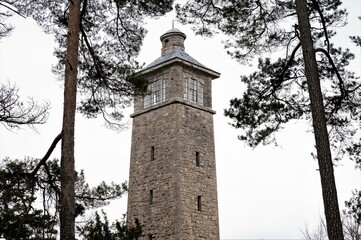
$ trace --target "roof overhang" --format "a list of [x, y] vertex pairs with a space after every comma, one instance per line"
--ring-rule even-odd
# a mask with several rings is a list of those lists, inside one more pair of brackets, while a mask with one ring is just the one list
[[187, 61], [181, 58], [177, 57], [176, 57], [160, 63], [151, 67], [148, 67], [136, 73], [138, 75], [144, 75], [152, 72], [170, 65], [175, 64], [181, 64], [188, 67], [195, 69], [204, 73], [208, 75], [213, 79], [219, 78], [220, 77], [220, 73], [217, 72], [206, 67], [195, 64]]

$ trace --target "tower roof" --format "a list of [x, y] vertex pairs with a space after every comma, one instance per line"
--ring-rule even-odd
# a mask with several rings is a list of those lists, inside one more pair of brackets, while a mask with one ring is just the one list
[[183, 62], [183, 61], [188, 64], [195, 66], [200, 69], [210, 73], [212, 75], [219, 77], [219, 73], [209, 68], [202, 64], [185, 52], [184, 43], [185, 38], [186, 40], [186, 35], [177, 28], [172, 28], [162, 35], [161, 35], [160, 39], [162, 43], [162, 52], [161, 56], [152, 62], [138, 73], [146, 72], [152, 68], [157, 68], [161, 66], [166, 65], [169, 63], [172, 63], [176, 61]]
[[150, 68], [155, 66], [166, 62], [173, 59], [178, 58], [193, 64], [206, 68], [203, 64], [199, 63], [199, 62], [184, 51], [182, 49], [176, 48], [175, 48], [165, 55], [160, 57], [145, 67], [145, 69]]
[[162, 42], [162, 39], [168, 36], [173, 35], [180, 35], [184, 37], [184, 41], [186, 39], [186, 35], [183, 32], [176, 28], [172, 28], [162, 35], [161, 35], [160, 39]]

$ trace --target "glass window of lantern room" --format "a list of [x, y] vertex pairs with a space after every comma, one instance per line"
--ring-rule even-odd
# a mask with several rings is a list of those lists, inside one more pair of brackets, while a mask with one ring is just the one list
[[183, 86], [184, 91], [183, 92], [184, 96], [184, 100], [197, 103], [203, 106], [204, 102], [204, 86], [202, 82], [195, 79], [194, 78], [186, 77], [184, 81], [184, 88]]
[[197, 81], [194, 79], [189, 79], [189, 100], [193, 102], [197, 102]]
[[167, 79], [163, 79], [162, 82], [162, 102], [166, 101], [167, 99], [168, 101], [168, 81]]
[[151, 90], [152, 86], [150, 83], [147, 88], [147, 92], [144, 96], [144, 108], [146, 108], [150, 107], [151, 103], [150, 94], [152, 90], [152, 88]]
[[184, 100], [186, 100], [187, 102], [188, 98], [188, 78], [185, 78], [184, 81], [183, 92], [184, 96]]
[[163, 79], [156, 81], [148, 85], [147, 92], [144, 96], [143, 101], [144, 99], [144, 108], [148, 108], [149, 107], [165, 101], [168, 100], [168, 80], [166, 79]]
[[152, 96], [152, 102], [153, 104], [151, 105], [154, 105], [160, 102], [161, 100], [161, 81], [156, 81], [153, 83]]
[[198, 82], [198, 88], [197, 101], [199, 104], [203, 106], [204, 102], [203, 104], [204, 101], [203, 99], [204, 93], [204, 87], [202, 83], [200, 82]]

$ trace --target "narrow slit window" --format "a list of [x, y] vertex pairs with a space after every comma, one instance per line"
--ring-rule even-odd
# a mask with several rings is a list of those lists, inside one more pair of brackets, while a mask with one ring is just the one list
[[198, 152], [196, 152], [196, 156], [195, 159], [197, 168], [198, 167], [200, 167], [200, 153]]
[[152, 205], [153, 203], [153, 196], [154, 198], [153, 194], [153, 190], [154, 189], [150, 190], [149, 199], [149, 204]]
[[155, 148], [153, 145], [151, 148], [151, 161], [155, 160]]
[[200, 213], [202, 210], [202, 201], [201, 196], [197, 196], [197, 209]]

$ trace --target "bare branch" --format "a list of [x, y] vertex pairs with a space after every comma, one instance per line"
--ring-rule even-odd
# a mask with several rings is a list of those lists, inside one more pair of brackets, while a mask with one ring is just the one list
[[50, 102], [44, 102], [41, 106], [32, 98], [28, 98], [28, 101], [24, 104], [20, 99], [16, 85], [10, 85], [10, 83], [7, 85], [1, 84], [0, 89], [0, 123], [10, 128], [17, 128], [21, 125], [25, 125], [32, 126], [36, 124], [44, 124], [48, 117], [48, 111], [50, 107]]
[[325, 54], [328, 59], [330, 64], [331, 64], [332, 68], [336, 75], [339, 81], [339, 86], [341, 94], [341, 98], [343, 98], [345, 95], [344, 82], [335, 64], [332, 59], [330, 54], [329, 53], [329, 52], [322, 48], [318, 48], [314, 50], [316, 51], [314, 52], [321, 52]]
[[48, 150], [44, 156], [40, 161], [35, 168], [31, 173], [31, 175], [35, 175], [41, 166], [45, 164], [48, 159], [55, 148], [57, 144], [62, 138], [62, 132], [56, 136]]
[[0, 6], [2, 6], [6, 8], [20, 16], [24, 18], [26, 18], [25, 16], [18, 11], [6, 4], [2, 1], [0, 1]]
[[327, 46], [327, 52], [330, 52], [330, 44], [325, 21], [323, 14], [317, 1], [316, 0], [312, 0], [312, 2], [314, 6], [320, 17], [322, 26], [323, 27], [323, 31], [325, 35], [325, 42]]
[[283, 70], [279, 76], [279, 78], [282, 82], [284, 80], [284, 76], [286, 72], [289, 68], [291, 65], [291, 64], [294, 60], [296, 54], [298, 50], [301, 46], [301, 42], [299, 42], [293, 50], [287, 62], [286, 63], [285, 68], [284, 66]]

